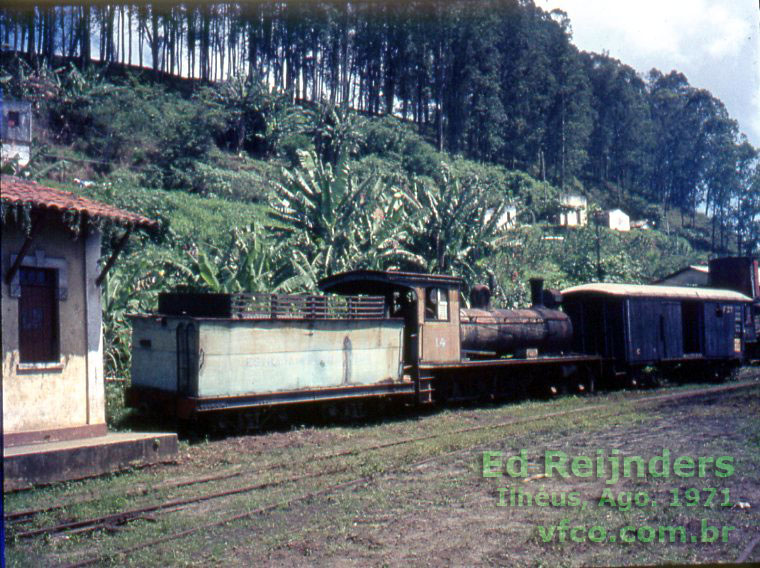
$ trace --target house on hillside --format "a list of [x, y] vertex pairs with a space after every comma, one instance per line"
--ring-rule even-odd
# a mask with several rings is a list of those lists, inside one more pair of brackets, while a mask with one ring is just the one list
[[653, 225], [651, 221], [644, 219], [639, 220], [634, 220], [630, 222], [631, 229], [650, 230]]
[[[496, 228], [499, 229], [505, 228], [510, 229], [517, 226], [517, 209], [515, 205], [508, 205], [503, 208], [498, 220], [496, 222]], [[484, 218], [484, 223], [488, 223], [493, 217], [495, 210], [494, 208], [486, 210]]]
[[[2, 318], [2, 399], [5, 484], [17, 482], [19, 486], [96, 474], [105, 461], [93, 454], [90, 460], [81, 448], [66, 458], [58, 447], [54, 457], [45, 454], [46, 443], [102, 438], [107, 435], [105, 405], [100, 286], [133, 229], [154, 229], [156, 223], [142, 216], [66, 192], [10, 176], [1, 176], [0, 181], [2, 240], [0, 248], [2, 272], [0, 307]], [[121, 227], [123, 234], [110, 257], [101, 265], [101, 228], [106, 224]], [[123, 447], [135, 458], [134, 441]], [[166, 443], [161, 451], [171, 450], [171, 443]]]
[[32, 132], [32, 117], [31, 106], [30, 102], [4, 100], [0, 98], [0, 163], [4, 164], [16, 160], [19, 166], [26, 166], [30, 159]]
[[709, 273], [708, 266], [700, 265], [692, 265], [681, 269], [654, 282], [656, 285], [675, 286], [704, 287], [708, 286]]
[[600, 220], [602, 224], [611, 230], [614, 230], [622, 232], [627, 232], [631, 230], [631, 226], [630, 217], [620, 209], [612, 209], [614, 210], [607, 211], [600, 215]]
[[580, 195], [566, 194], [560, 197], [560, 205], [561, 211], [559, 217], [559, 225], [566, 227], [586, 226], [587, 222], [588, 204], [586, 197]]

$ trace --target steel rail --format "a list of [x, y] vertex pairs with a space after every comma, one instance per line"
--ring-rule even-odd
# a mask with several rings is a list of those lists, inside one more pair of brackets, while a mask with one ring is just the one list
[[[302, 475], [271, 482], [264, 482], [226, 491], [166, 502], [162, 504], [144, 507], [109, 515], [65, 523], [17, 533], [16, 537], [25, 538], [87, 527], [97, 528], [111, 523], [120, 524], [149, 512], [180, 506], [278, 485], [311, 477], [335, 473], [339, 471], [327, 471], [317, 475], [311, 474]], [[349, 456], [372, 451], [454, 435], [503, 427], [518, 424], [614, 407], [617, 403], [611, 402], [600, 404], [583, 406], [579, 408], [533, 416], [511, 419], [497, 423], [461, 428], [445, 432], [413, 437], [409, 437], [364, 447], [318, 455], [309, 459], [308, 463]], [[667, 393], [653, 396], [645, 395], [631, 400], [635, 404], [693, 397], [760, 386], [760, 382], [751, 381], [730, 385], [724, 385], [675, 393]], [[253, 471], [229, 473], [181, 481], [161, 486], [156, 490], [224, 480], [242, 476], [251, 477], [266, 472], [293, 466], [292, 462], [280, 462]], [[37, 514], [46, 513], [72, 506], [97, 501], [93, 499], [73, 502], [35, 510], [29, 510], [6, 514], [5, 520], [12, 523], [25, 522]], [[137, 491], [129, 495], [144, 495], [146, 491]]]
[[[68, 565], [67, 568], [76, 568], [93, 564], [106, 556], [115, 556], [127, 554], [152, 546], [180, 539], [200, 531], [224, 525], [319, 496], [343, 490], [362, 483], [368, 483], [382, 476], [386, 476], [392, 472], [416, 467], [460, 453], [469, 451], [482, 445], [476, 444], [430, 457], [408, 464], [402, 464], [395, 468], [378, 473], [363, 476], [318, 490], [312, 491], [246, 512], [237, 514], [209, 523], [201, 525], [117, 551], [109, 555], [99, 555]], [[487, 425], [464, 428], [449, 432], [394, 441], [374, 446], [369, 449], [378, 449], [437, 438], [453, 434], [492, 429], [546, 419], [614, 408], [618, 403], [604, 403], [529, 417], [522, 417]], [[657, 402], [686, 399], [725, 393], [760, 386], [756, 380], [737, 384], [691, 390], [683, 392], [640, 397], [628, 401], [632, 406]], [[339, 470], [305, 475], [297, 478], [317, 477], [345, 471], [350, 468], [346, 467]], [[228, 494], [242, 493], [244, 488], [232, 490]], [[268, 486], [280, 484], [271, 481]]]

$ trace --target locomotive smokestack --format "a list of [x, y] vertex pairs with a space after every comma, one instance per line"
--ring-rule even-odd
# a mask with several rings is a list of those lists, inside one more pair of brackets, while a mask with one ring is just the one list
[[481, 284], [476, 284], [472, 289], [470, 294], [471, 308], [488, 310], [490, 306], [490, 299], [491, 293], [489, 287]]
[[531, 278], [529, 282], [530, 282], [531, 292], [531, 301], [533, 307], [541, 307], [544, 305], [543, 300], [543, 290], [544, 280], [540, 278]]

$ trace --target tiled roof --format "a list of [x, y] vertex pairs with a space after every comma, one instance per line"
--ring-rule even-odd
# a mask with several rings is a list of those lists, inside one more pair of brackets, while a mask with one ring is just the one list
[[15, 204], [29, 203], [32, 207], [55, 210], [60, 212], [73, 211], [94, 218], [106, 218], [121, 224], [149, 228], [154, 228], [158, 226], [156, 222], [143, 216], [133, 213], [66, 191], [43, 186], [35, 182], [5, 175], [0, 177], [0, 199]]

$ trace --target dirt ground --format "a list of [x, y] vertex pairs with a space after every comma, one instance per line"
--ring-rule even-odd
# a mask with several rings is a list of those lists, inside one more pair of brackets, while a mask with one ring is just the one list
[[[275, 565], [297, 565], [308, 559], [318, 564], [338, 566], [544, 565], [548, 566], [603, 565], [682, 562], [691, 563], [736, 561], [746, 546], [760, 533], [760, 471], [757, 452], [760, 432], [747, 427], [745, 413], [758, 410], [758, 391], [749, 405], [745, 396], [732, 396], [729, 400], [701, 399], [657, 406], [644, 418], [632, 423], [624, 420], [589, 437], [587, 431], [548, 432], [532, 437], [528, 457], [536, 465], [545, 450], [560, 450], [570, 455], [596, 456], [596, 449], [619, 449], [622, 454], [650, 457], [670, 448], [672, 455], [708, 456], [731, 455], [736, 458], [736, 473], [732, 478], [680, 479], [655, 484], [628, 480], [614, 485], [614, 493], [646, 490], [659, 496], [661, 505], [627, 513], [597, 505], [606, 483], [570, 477], [566, 480], [540, 478], [517, 486], [535, 495], [541, 491], [558, 494], [579, 491], [595, 511], [579, 513], [559, 508], [496, 506], [499, 501], [498, 488], [516, 484], [482, 477], [476, 454], [466, 453], [398, 475], [388, 476], [367, 490], [394, 496], [384, 507], [378, 507], [375, 500], [354, 496], [360, 504], [352, 523], [334, 536], [302, 529], [309, 517], [336, 514], [331, 506], [286, 519], [294, 533], [305, 532], [303, 536], [275, 549], [265, 559]], [[699, 519], [708, 518], [711, 525], [735, 526], [727, 543], [569, 543], [544, 543], [536, 534], [537, 525], [556, 523], [567, 517], [573, 525], [599, 525], [609, 529], [630, 525], [683, 525], [699, 533]], [[715, 507], [672, 508], [662, 512], [672, 498], [671, 489], [710, 486], [730, 488], [733, 506], [717, 512]], [[521, 445], [513, 438], [488, 447], [515, 455]], [[744, 561], [760, 561], [760, 546]], [[748, 441], [754, 446], [754, 456], [743, 453]], [[751, 509], [738, 509], [736, 502], [749, 503]]]
[[[190, 506], [133, 522], [116, 530], [27, 541], [12, 537], [6, 544], [9, 565], [60, 565], [95, 557], [98, 564], [164, 565], [385, 566], [584, 566], [753, 561], [760, 562], [760, 545], [749, 547], [760, 533], [760, 385], [722, 394], [640, 404], [635, 399], [656, 393], [613, 393], [590, 397], [471, 408], [445, 409], [424, 415], [403, 415], [384, 422], [304, 428], [183, 445], [178, 464], [8, 496], [5, 511], [98, 497], [98, 502], [35, 521], [40, 524], [143, 505], [151, 501], [240, 487], [253, 481], [273, 481], [309, 473], [313, 477]], [[624, 477], [612, 483], [610, 457], [639, 456], [646, 461], [670, 451], [670, 475], [657, 477], [647, 468], [642, 477]], [[546, 451], [560, 451], [572, 457], [606, 458], [601, 476], [581, 477], [589, 472], [580, 461], [576, 475], [545, 477]], [[484, 452], [502, 452], [504, 459], [517, 454], [526, 449], [528, 477], [484, 477]], [[708, 458], [701, 478], [697, 467], [681, 478], [673, 472], [676, 457]], [[227, 480], [183, 489], [171, 488], [177, 481], [225, 473], [240, 475]], [[553, 504], [510, 505], [509, 492], [513, 488], [536, 498], [542, 492]], [[220, 524], [141, 549], [140, 543], [216, 522]], [[228, 523], [224, 519], [282, 501], [290, 503]], [[648, 496], [646, 505], [626, 507], [627, 491]], [[358, 448], [370, 448], [393, 441], [427, 436], [423, 440], [351, 453]], [[666, 530], [659, 539], [660, 527], [683, 527], [684, 542]], [[354, 482], [350, 487], [330, 491], [332, 484]], [[321, 489], [326, 492], [308, 499], [302, 496]], [[118, 551], [138, 547], [126, 556]], [[722, 468], [714, 462], [723, 455]], [[526, 421], [537, 415], [546, 419]]]

